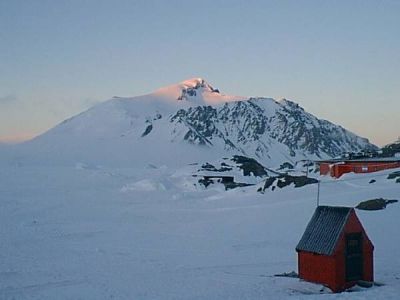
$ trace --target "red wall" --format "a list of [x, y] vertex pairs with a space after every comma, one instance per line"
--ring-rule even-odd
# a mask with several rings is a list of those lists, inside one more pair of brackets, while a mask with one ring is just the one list
[[354, 285], [357, 282], [346, 282], [345, 257], [345, 234], [361, 232], [363, 237], [363, 280], [369, 281], [373, 281], [373, 251], [374, 247], [365, 232], [361, 224], [353, 209], [341, 234], [335, 250], [332, 256], [321, 255], [309, 252], [300, 251], [298, 254], [298, 259], [299, 277], [304, 280], [319, 283], [327, 286], [334, 292], [340, 292]]
[[338, 178], [343, 175], [343, 174], [352, 172], [353, 168], [351, 165], [347, 164], [340, 164], [342, 165], [336, 164], [338, 165], [334, 165], [331, 170], [331, 176], [337, 178]]
[[320, 163], [320, 175], [326, 175], [330, 174], [333, 177], [338, 178], [342, 176], [343, 174], [352, 172], [357, 173], [369, 173], [383, 170], [392, 168], [396, 168], [400, 167], [400, 162], [346, 162], [341, 164], [325, 163]]
[[330, 163], [320, 163], [320, 175], [326, 175], [330, 174]]
[[300, 251], [298, 254], [298, 263], [299, 277], [307, 281], [318, 283], [328, 286], [332, 291], [337, 291], [336, 282], [336, 260], [334, 256], [329, 256], [316, 254], [310, 252]]

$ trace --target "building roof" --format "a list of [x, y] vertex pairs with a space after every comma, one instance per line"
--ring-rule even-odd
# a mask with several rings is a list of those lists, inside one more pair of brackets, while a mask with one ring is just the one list
[[347, 207], [318, 206], [315, 211], [303, 235], [296, 248], [297, 251], [306, 251], [326, 255], [332, 255], [335, 249], [336, 244], [353, 208]]
[[316, 163], [337, 163], [341, 162], [346, 163], [356, 162], [365, 163], [381, 163], [388, 162], [386, 163], [396, 162], [400, 162], [400, 157], [374, 157], [376, 158], [372, 158], [352, 159], [348, 159], [344, 158], [338, 159], [332, 159], [316, 161]]

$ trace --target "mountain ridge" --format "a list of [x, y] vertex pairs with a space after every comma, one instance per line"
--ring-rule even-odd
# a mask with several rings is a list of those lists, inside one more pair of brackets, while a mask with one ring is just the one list
[[91, 160], [103, 163], [113, 159], [108, 153], [118, 153], [119, 159], [130, 165], [145, 162], [158, 164], [167, 163], [180, 164], [219, 158], [229, 155], [243, 155], [257, 159], [266, 165], [279, 165], [286, 161], [293, 162], [304, 159], [320, 159], [333, 157], [345, 152], [377, 148], [367, 140], [360, 137], [342, 127], [325, 120], [321, 120], [304, 110], [298, 103], [285, 99], [278, 101], [271, 98], [231, 96], [223, 94], [202, 78], [194, 78], [180, 83], [159, 89], [150, 94], [134, 97], [119, 97], [108, 100], [64, 121], [43, 134], [30, 141], [23, 143], [21, 147], [31, 148], [32, 152], [42, 153], [50, 158], [52, 153], [58, 153], [57, 157], [69, 157], [69, 161]]

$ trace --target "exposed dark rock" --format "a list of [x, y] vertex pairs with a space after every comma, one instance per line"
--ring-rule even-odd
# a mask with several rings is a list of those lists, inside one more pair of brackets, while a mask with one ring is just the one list
[[400, 178], [400, 171], [396, 171], [394, 172], [389, 174], [387, 178], [387, 179], [391, 179]]
[[212, 145], [211, 139], [212, 139], [214, 135], [220, 136], [218, 129], [215, 127], [217, 115], [216, 109], [211, 106], [198, 106], [200, 107], [189, 108], [188, 110], [180, 109], [175, 115], [170, 118], [171, 122], [183, 123], [189, 128], [187, 132], [184, 137], [184, 139], [191, 143], [195, 144], [206, 145]]
[[361, 202], [356, 206], [357, 209], [364, 210], [381, 210], [386, 208], [387, 204], [395, 203], [399, 201], [397, 200], [391, 200], [380, 198], [376, 198], [378, 199], [373, 199]]
[[143, 137], [147, 135], [151, 132], [153, 128], [152, 124], [149, 124], [146, 128], [142, 135], [140, 136]]
[[207, 162], [207, 163], [204, 164], [200, 167], [204, 170], [212, 171], [216, 170], [215, 166]]
[[252, 184], [237, 182], [234, 181], [234, 177], [232, 176], [203, 176], [198, 182], [202, 185], [207, 188], [208, 186], [212, 184], [219, 183], [223, 184], [225, 188], [225, 190], [233, 189], [239, 187], [251, 186]]
[[270, 177], [266, 179], [263, 187], [258, 189], [259, 192], [263, 192], [271, 187], [272, 192], [275, 188], [275, 186], [271, 186], [276, 182], [277, 187], [281, 188], [291, 185], [289, 184], [294, 184], [295, 188], [297, 188], [305, 186], [305, 185], [318, 183], [317, 179], [304, 176], [294, 176], [283, 174], [280, 175], [272, 177]]
[[[262, 102], [270, 100], [261, 98], [251, 98], [250, 100], [224, 104], [222, 107], [200, 106], [180, 110], [169, 119], [173, 123], [183, 123], [188, 129], [183, 138], [190, 143], [210, 146], [214, 144], [212, 139], [218, 139], [224, 141], [226, 150], [236, 150], [246, 155], [247, 145], [252, 144], [256, 145], [253, 155], [264, 157], [269, 151], [269, 145], [266, 140], [273, 139], [287, 146], [289, 155], [294, 157], [299, 153], [314, 154], [320, 157], [328, 155], [332, 157], [338, 156], [347, 151], [361, 151], [361, 147], [373, 150], [378, 149], [367, 140], [353, 135], [341, 127], [324, 120], [320, 120], [307, 113], [298, 104], [285, 100], [283, 105], [277, 109], [275, 115], [267, 116]], [[183, 93], [185, 97], [193, 93], [189, 88]], [[204, 83], [199, 83], [199, 87]]]
[[191, 87], [183, 88], [181, 94], [177, 99], [178, 100], [188, 100], [189, 96], [190, 97], [196, 96], [200, 88], [204, 88], [208, 89], [212, 92], [216, 93], [220, 93], [218, 89], [214, 89], [212, 86], [207, 83], [202, 79], [203, 80], [198, 81], [195, 86]]
[[202, 185], [207, 188], [209, 185], [214, 184], [214, 181], [213, 180], [209, 178], [204, 178], [204, 177], [198, 180], [198, 182]]
[[[271, 186], [277, 178], [275, 177], [270, 177], [266, 179], [263, 187], [261, 187], [256, 191], [260, 192], [263, 192]], [[273, 187], [273, 191], [274, 189], [276, 187]]]
[[221, 164], [221, 168], [217, 168], [213, 165], [209, 163], [206, 163], [202, 165], [200, 170], [197, 171], [207, 171], [220, 172], [224, 172], [231, 171], [233, 168], [224, 163]]
[[188, 89], [183, 89], [181, 95], [176, 99], [179, 100], [187, 100], [188, 97], [196, 96], [197, 92], [196, 93], [196, 88], [186, 88]]
[[291, 163], [287, 162], [284, 162], [284, 163], [280, 165], [279, 170], [286, 169], [294, 169], [294, 167]]
[[243, 175], [246, 176], [251, 176], [253, 173], [253, 176], [261, 177], [264, 176], [268, 176], [268, 173], [265, 167], [256, 161], [255, 159], [243, 156], [235, 155], [232, 159], [232, 161], [236, 162], [239, 166], [239, 168], [243, 170]]
[[232, 189], [239, 187], [253, 186], [255, 184], [243, 183], [237, 182], [234, 182], [230, 183], [223, 184], [225, 185], [225, 189], [227, 190]]

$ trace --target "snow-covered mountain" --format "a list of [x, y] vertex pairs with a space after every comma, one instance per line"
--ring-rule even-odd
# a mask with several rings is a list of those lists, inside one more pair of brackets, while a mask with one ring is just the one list
[[114, 161], [126, 164], [144, 164], [173, 165], [218, 158], [236, 154], [254, 157], [266, 165], [276, 166], [286, 161], [293, 162], [307, 158], [316, 159], [337, 156], [344, 152], [375, 148], [367, 139], [358, 136], [341, 127], [324, 120], [319, 119], [306, 111], [296, 103], [285, 99], [279, 101], [269, 98], [253, 98], [225, 95], [201, 78], [195, 78], [160, 89], [151, 94], [130, 98], [115, 97], [63, 122], [42, 135], [22, 145], [31, 152], [51, 158], [56, 153], [58, 159], [78, 161], [94, 161], [101, 162]]

